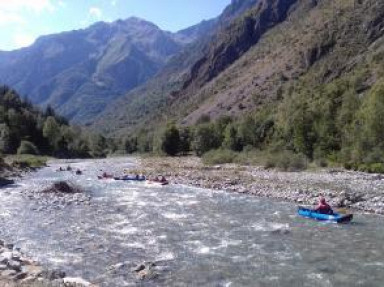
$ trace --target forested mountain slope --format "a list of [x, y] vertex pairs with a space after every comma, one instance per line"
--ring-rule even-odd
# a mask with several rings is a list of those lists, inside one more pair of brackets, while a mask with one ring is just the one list
[[214, 119], [226, 114], [235, 117], [253, 112], [271, 103], [278, 104], [301, 87], [311, 89], [359, 72], [368, 64], [369, 75], [361, 80], [362, 90], [368, 89], [374, 82], [377, 77], [375, 60], [380, 53], [383, 21], [384, 4], [378, 1], [330, 0], [300, 0], [292, 1], [267, 0], [256, 2], [241, 15], [213, 36], [213, 41], [202, 44], [200, 57], [191, 58], [185, 57], [179, 62], [171, 61], [153, 81], [129, 94], [110, 109], [95, 123], [99, 126], [103, 126], [105, 130], [132, 131], [141, 126], [147, 126], [173, 119], [186, 124], [193, 124], [200, 118], [206, 115]]

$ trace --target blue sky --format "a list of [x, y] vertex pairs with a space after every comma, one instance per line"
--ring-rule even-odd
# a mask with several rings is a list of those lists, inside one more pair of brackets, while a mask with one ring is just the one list
[[11, 50], [30, 45], [38, 36], [87, 27], [93, 23], [99, 21], [105, 21], [110, 22], [119, 19], [125, 19], [132, 16], [140, 17], [156, 24], [164, 30], [175, 31], [188, 27], [199, 22], [204, 19], [209, 19], [220, 14], [223, 9], [232, 1], [229, 0], [0, 0], [0, 50]]

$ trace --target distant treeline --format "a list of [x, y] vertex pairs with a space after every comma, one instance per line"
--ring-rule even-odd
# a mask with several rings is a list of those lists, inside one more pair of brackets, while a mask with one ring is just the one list
[[185, 154], [193, 152], [200, 156], [213, 151], [225, 155], [227, 162], [234, 158], [230, 154], [253, 151], [274, 154], [283, 152], [290, 157], [300, 158], [307, 162], [314, 162], [321, 166], [332, 165], [344, 165], [346, 168], [371, 172], [384, 172], [384, 84], [379, 80], [375, 85], [364, 90], [363, 79], [366, 77], [362, 74], [310, 89], [298, 85], [288, 90], [279, 105], [272, 105], [245, 117], [235, 120], [228, 117], [223, 117], [213, 122], [206, 116], [202, 116], [198, 124], [192, 127], [179, 127], [174, 124], [170, 124], [161, 131], [154, 132], [145, 130], [141, 130], [136, 136], [128, 137], [120, 142], [120, 148], [128, 153], [139, 152], [153, 152], [171, 155]]
[[60, 116], [56, 115], [55, 111], [49, 106], [43, 111], [35, 107], [26, 99], [22, 99], [16, 91], [6, 86], [0, 86], [0, 153], [5, 154], [26, 154], [47, 155], [62, 158], [69, 158], [100, 157], [105, 156], [108, 149], [107, 139], [99, 135], [86, 133], [78, 127], [71, 126], [66, 119]]

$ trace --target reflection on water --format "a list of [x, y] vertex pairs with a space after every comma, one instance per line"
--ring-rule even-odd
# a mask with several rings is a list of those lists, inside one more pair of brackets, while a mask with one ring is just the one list
[[[79, 276], [104, 286], [133, 286], [138, 284], [130, 269], [135, 263], [154, 261], [163, 268], [159, 278], [146, 286], [324, 286], [381, 286], [384, 281], [384, 230], [381, 217], [357, 215], [354, 224], [342, 225], [316, 222], [296, 216], [296, 207], [291, 204], [280, 203], [248, 196], [177, 186], [169, 186], [158, 188], [141, 183], [133, 183], [97, 180], [96, 176], [101, 170], [116, 171], [135, 165], [132, 160], [113, 159], [107, 160], [78, 162], [71, 166], [85, 170], [83, 177], [66, 172], [55, 172], [59, 165], [55, 164], [24, 179], [18, 189], [1, 190], [0, 205], [0, 237], [8, 239], [48, 266], [60, 267], [71, 276]], [[21, 197], [19, 192], [26, 189], [35, 189], [50, 180], [69, 179], [85, 188], [93, 197], [91, 205], [68, 206], [63, 209], [35, 210], [38, 203]], [[127, 263], [125, 268], [117, 270], [113, 267], [122, 262]]]

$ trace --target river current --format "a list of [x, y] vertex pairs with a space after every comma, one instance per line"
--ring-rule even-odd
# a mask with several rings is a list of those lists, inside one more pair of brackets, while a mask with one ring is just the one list
[[[357, 214], [351, 224], [342, 225], [313, 221], [297, 216], [295, 205], [244, 195], [200, 189], [178, 185], [156, 187], [143, 183], [121, 182], [109, 180], [97, 180], [96, 176], [102, 170], [122, 172], [124, 168], [136, 167], [134, 159], [109, 159], [111, 160], [81, 161], [70, 164], [85, 171], [81, 177], [69, 172], [56, 172], [61, 163], [52, 163], [47, 167], [25, 177], [14, 187], [0, 190], [0, 238], [8, 240], [45, 266], [63, 269], [70, 277], [81, 277], [100, 286], [285, 286], [384, 286], [384, 231], [383, 218], [371, 215]], [[20, 196], [24, 190], [40, 188], [48, 182], [58, 180], [69, 180], [83, 187], [92, 197], [90, 205], [72, 205], [56, 209], [40, 209], [39, 202]], [[129, 267], [145, 261], [154, 262], [161, 267], [159, 277], [152, 281], [139, 282]], [[124, 262], [127, 268], [118, 268]]]

